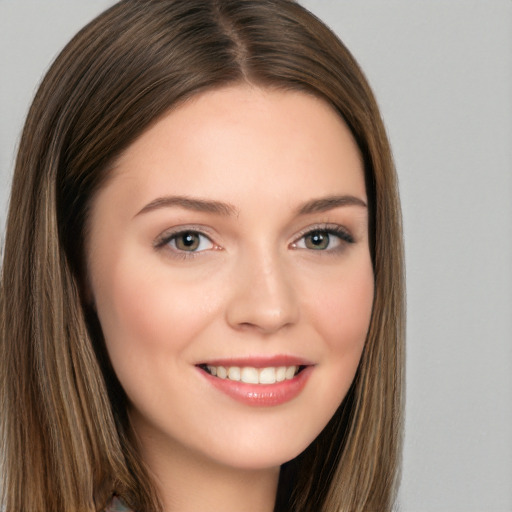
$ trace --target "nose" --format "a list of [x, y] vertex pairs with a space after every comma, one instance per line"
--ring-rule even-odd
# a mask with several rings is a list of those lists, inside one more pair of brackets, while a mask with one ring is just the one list
[[271, 255], [267, 252], [260, 251], [259, 255], [253, 253], [245, 258], [237, 266], [234, 278], [235, 283], [226, 310], [226, 318], [229, 325], [236, 330], [252, 331], [267, 335], [278, 331], [297, 322], [299, 317], [299, 305], [297, 299], [297, 292], [290, 274], [286, 267], [285, 262], [280, 259], [278, 255]]

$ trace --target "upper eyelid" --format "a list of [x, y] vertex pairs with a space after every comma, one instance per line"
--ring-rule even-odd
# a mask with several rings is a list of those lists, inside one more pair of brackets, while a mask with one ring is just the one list
[[215, 244], [215, 242], [213, 239], [213, 234], [205, 226], [193, 225], [183, 225], [181, 226], [177, 226], [173, 228], [170, 228], [164, 231], [156, 237], [153, 243], [154, 247], [158, 247], [164, 245], [169, 242], [172, 238], [184, 233], [190, 232], [197, 233], [208, 238], [211, 242]]
[[294, 242], [313, 232], [318, 231], [338, 231], [344, 233], [352, 238], [354, 238], [352, 231], [342, 225], [334, 223], [322, 223], [318, 224], [314, 224], [300, 230], [298, 234], [294, 235]]
[[[213, 230], [204, 225], [190, 224], [186, 224], [167, 229], [155, 238], [154, 244], [155, 248], [166, 243], [173, 237], [186, 232], [195, 232], [208, 238], [212, 243], [216, 244], [215, 240], [216, 234]], [[342, 232], [353, 239], [355, 238], [351, 230], [340, 224], [329, 222], [324, 222], [310, 225], [302, 229], [297, 233], [294, 234], [290, 243], [294, 243], [310, 233], [317, 231], [327, 231], [332, 230]]]

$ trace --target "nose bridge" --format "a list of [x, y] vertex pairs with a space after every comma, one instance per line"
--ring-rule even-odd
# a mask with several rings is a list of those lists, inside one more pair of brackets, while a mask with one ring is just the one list
[[266, 246], [260, 246], [248, 249], [242, 252], [237, 262], [236, 274], [237, 272], [236, 282], [227, 311], [227, 319], [231, 326], [237, 328], [252, 328], [262, 332], [269, 333], [274, 332], [287, 325], [291, 325], [297, 321], [299, 312], [295, 287], [289, 269], [283, 256], [279, 251]]

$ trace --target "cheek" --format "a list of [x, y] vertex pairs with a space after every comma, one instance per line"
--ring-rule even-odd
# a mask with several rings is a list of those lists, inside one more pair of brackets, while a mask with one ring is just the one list
[[311, 295], [309, 306], [311, 316], [316, 328], [322, 335], [333, 356], [347, 354], [353, 351], [357, 353], [362, 350], [369, 326], [372, 311], [374, 290], [374, 282], [372, 266], [370, 261], [363, 264], [355, 266], [348, 272], [343, 272], [342, 276], [323, 281], [324, 286]]
[[134, 371], [140, 374], [154, 371], [154, 365], [178, 361], [174, 356], [186, 351], [191, 341], [212, 317], [215, 307], [215, 294], [209, 292], [208, 287], [193, 286], [152, 268], [144, 269], [125, 260], [109, 267], [111, 271], [101, 277], [101, 285], [96, 292], [97, 309], [108, 352], [115, 370], [121, 380]]
[[326, 411], [330, 411], [323, 420], [328, 421], [344, 398], [355, 376], [367, 336], [372, 312], [374, 289], [374, 279], [370, 259], [352, 267], [349, 272], [345, 272], [330, 279], [323, 280], [323, 285], [310, 294], [311, 298], [307, 307], [311, 323], [323, 341], [324, 351], [321, 355], [320, 364], [323, 372], [318, 372], [319, 379], [315, 384], [327, 407]]

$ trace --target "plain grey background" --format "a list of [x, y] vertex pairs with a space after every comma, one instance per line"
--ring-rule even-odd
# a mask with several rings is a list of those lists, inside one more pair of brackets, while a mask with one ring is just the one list
[[[362, 65], [379, 101], [392, 144], [400, 181], [404, 215], [408, 288], [407, 408], [405, 448], [400, 510], [406, 512], [512, 512], [512, 0], [305, 0], [301, 1], [335, 30]], [[4, 225], [9, 186], [16, 147], [23, 120], [39, 80], [58, 51], [83, 24], [114, 2], [103, 0], [0, 0], [0, 223]]]

